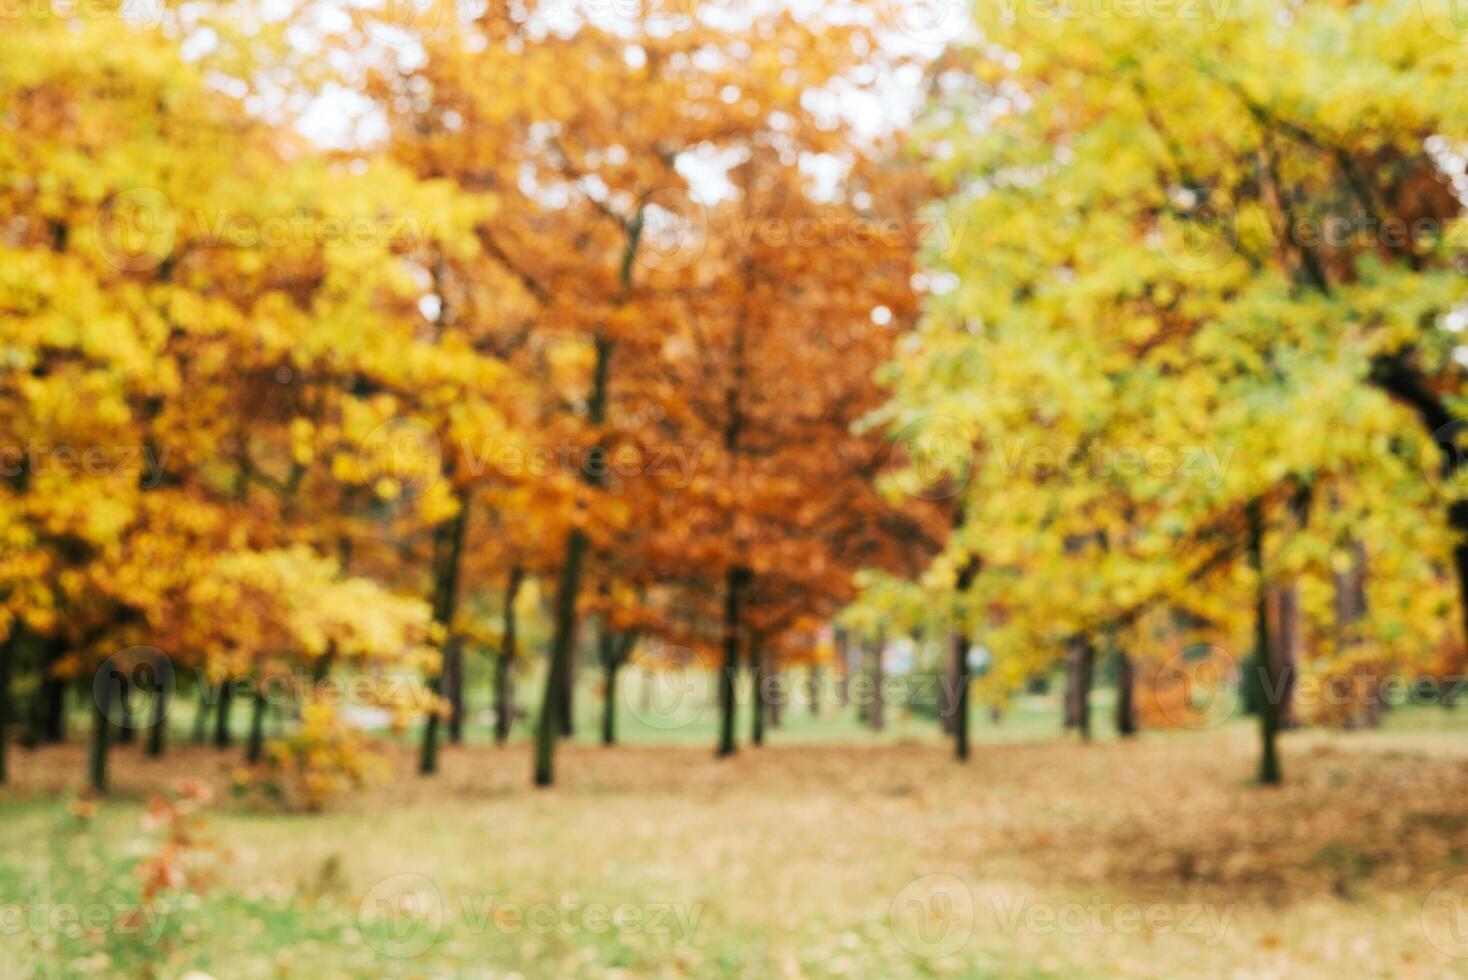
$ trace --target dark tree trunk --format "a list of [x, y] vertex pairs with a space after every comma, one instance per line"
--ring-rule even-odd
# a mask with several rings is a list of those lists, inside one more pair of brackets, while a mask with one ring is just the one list
[[821, 713], [821, 689], [823, 682], [823, 672], [820, 664], [814, 664], [810, 669], [808, 677], [810, 686], [808, 710], [812, 717], [819, 717]]
[[501, 648], [497, 657], [494, 686], [495, 736], [496, 743], [503, 745], [507, 743], [511, 730], [514, 709], [511, 674], [517, 652], [517, 620], [514, 606], [523, 581], [523, 570], [517, 566], [512, 569], [506, 591], [503, 618], [503, 634]]
[[1083, 741], [1090, 741], [1092, 737], [1090, 703], [1090, 695], [1093, 682], [1095, 649], [1089, 638], [1080, 637], [1074, 640], [1068, 660], [1066, 723], [1066, 727], [1075, 729]]
[[114, 712], [118, 719], [117, 729], [117, 745], [134, 745], [137, 721], [134, 711], [134, 702], [137, 692], [130, 673], [126, 673], [119, 679], [119, 701]]
[[751, 684], [751, 744], [757, 747], [764, 746], [766, 713], [768, 708], [765, 689], [765, 682], [767, 665], [761, 641], [758, 637], [753, 637], [750, 642], [748, 655]]
[[1254, 671], [1256, 678], [1256, 702], [1260, 722], [1261, 748], [1259, 782], [1264, 785], [1278, 785], [1282, 778], [1276, 743], [1279, 728], [1281, 679], [1270, 645], [1268, 621], [1269, 583], [1264, 571], [1263, 550], [1264, 522], [1261, 501], [1255, 500], [1249, 505], [1249, 554], [1256, 576], [1256, 645]]
[[785, 702], [789, 694], [789, 686], [785, 682], [788, 678], [778, 670], [772, 671], [770, 657], [766, 654], [763, 661], [762, 674], [769, 725], [773, 729], [780, 729], [783, 723]]
[[606, 747], [616, 744], [616, 705], [620, 670], [626, 659], [631, 647], [631, 634], [617, 635], [610, 629], [608, 617], [604, 612], [599, 623], [598, 653], [604, 672], [604, 700], [602, 718], [602, 742]]
[[573, 739], [575, 732], [575, 713], [577, 674], [580, 664], [579, 623], [573, 629], [573, 638], [566, 666], [564, 683], [560, 691], [561, 702], [558, 714], [560, 723], [559, 736], [564, 739]]
[[970, 714], [971, 680], [968, 662], [969, 637], [963, 631], [953, 634], [951, 657], [952, 688], [947, 695], [952, 705], [949, 722], [954, 741], [956, 758], [960, 761], [967, 761], [970, 753]]
[[1271, 646], [1280, 671], [1279, 718], [1280, 727], [1286, 729], [1296, 727], [1293, 698], [1297, 664], [1303, 644], [1302, 627], [1297, 586], [1293, 583], [1274, 585], [1270, 591], [1273, 602], [1275, 630]]
[[739, 660], [741, 613], [741, 596], [747, 577], [741, 569], [731, 567], [726, 576], [723, 633], [723, 662], [719, 680], [720, 733], [717, 757], [727, 757], [738, 751], [735, 739], [736, 688]]
[[207, 741], [208, 725], [211, 712], [213, 697], [210, 686], [205, 678], [201, 674], [199, 678], [199, 702], [194, 720], [192, 739], [195, 744], [202, 745]]
[[602, 740], [605, 746], [616, 745], [616, 715], [617, 687], [619, 678], [620, 664], [612, 663], [607, 666], [605, 672], [605, 682], [606, 686], [603, 711]]
[[1116, 651], [1117, 672], [1116, 678], [1115, 725], [1119, 737], [1131, 737], [1137, 733], [1137, 725], [1134, 698], [1135, 670], [1133, 662], [1127, 653], [1118, 647]]
[[110, 735], [113, 724], [109, 717], [114, 705], [120, 681], [105, 677], [102, 683], [95, 686], [92, 738], [89, 757], [89, 773], [91, 789], [100, 794], [106, 792], [108, 784], [107, 769]]
[[60, 640], [48, 639], [41, 646], [42, 668], [42, 678], [31, 703], [29, 730], [26, 735], [26, 741], [29, 746], [41, 744], [61, 744], [65, 739], [65, 707], [67, 682], [54, 674], [54, 669], [65, 651], [65, 644]]
[[838, 685], [837, 696], [839, 705], [844, 708], [849, 706], [850, 702], [849, 686], [852, 672], [849, 645], [849, 637], [845, 629], [839, 628], [835, 630], [835, 639], [836, 655], [840, 665], [841, 672]]
[[462, 744], [463, 740], [465, 695], [464, 674], [465, 667], [462, 641], [456, 637], [451, 637], [446, 646], [446, 655], [444, 677], [446, 696], [450, 709], [447, 736], [450, 744]]
[[[957, 716], [957, 696], [959, 680], [959, 660], [951, 648], [950, 653], [943, 666], [938, 693], [939, 718], [942, 730], [945, 736], [955, 737], [955, 723]], [[962, 639], [960, 634], [953, 634], [950, 639], [953, 647]]]
[[[1456, 417], [1410, 360], [1411, 351], [1378, 357], [1372, 364], [1369, 381], [1415, 411], [1440, 452], [1441, 460], [1439, 474], [1444, 483], [1452, 484], [1468, 457], [1458, 443], [1467, 422]], [[1454, 534], [1453, 562], [1458, 589], [1460, 621], [1468, 637], [1468, 499], [1456, 499], [1447, 508], [1448, 523]]]
[[883, 685], [884, 679], [884, 665], [883, 658], [885, 647], [885, 632], [879, 632], [871, 653], [872, 694], [869, 715], [869, 723], [873, 730], [880, 731], [885, 728], [885, 705]]
[[18, 646], [21, 629], [19, 623], [13, 623], [9, 636], [0, 645], [0, 785], [4, 785], [8, 778], [8, 736], [11, 717], [10, 700], [10, 679], [14, 654]]
[[232, 733], [230, 723], [230, 713], [232, 706], [234, 690], [233, 679], [228, 678], [222, 681], [218, 689], [217, 698], [218, 702], [215, 713], [214, 746], [219, 749], [228, 748], [232, 743]]
[[148, 740], [146, 750], [148, 756], [152, 758], [160, 758], [164, 755], [169, 705], [171, 695], [170, 684], [159, 683], [155, 687], [150, 700], [151, 713]]
[[264, 724], [267, 706], [267, 701], [262, 690], [257, 687], [252, 691], [252, 711], [246, 757], [249, 764], [258, 764], [263, 757], [264, 735]]
[[[461, 492], [458, 499], [459, 509], [454, 518], [439, 525], [434, 534], [434, 586], [433, 609], [434, 620], [445, 630], [444, 666], [427, 680], [430, 693], [437, 696], [443, 692], [444, 674], [452, 671], [459, 643], [453, 632], [453, 623], [458, 601], [460, 571], [469, 518], [470, 500], [466, 492]], [[438, 735], [440, 712], [432, 709], [425, 721], [419, 768], [421, 776], [437, 773]]]
[[568, 533], [565, 559], [555, 601], [555, 623], [543, 700], [537, 728], [534, 781], [537, 786], [545, 787], [554, 784], [554, 748], [563, 726], [559, 715], [564, 703], [563, 693], [566, 685], [575, 631], [575, 610], [583, 560], [589, 541], [581, 529], [575, 528]]

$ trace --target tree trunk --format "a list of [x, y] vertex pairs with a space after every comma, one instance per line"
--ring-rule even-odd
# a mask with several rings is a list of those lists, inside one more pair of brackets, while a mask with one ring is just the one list
[[462, 641], [456, 637], [452, 637], [447, 641], [444, 677], [446, 696], [450, 708], [447, 737], [450, 744], [462, 744], [463, 740], [465, 695], [464, 674], [465, 667]]
[[170, 684], [163, 681], [162, 676], [155, 667], [155, 676], [159, 681], [154, 690], [150, 702], [151, 712], [148, 741], [146, 749], [147, 755], [152, 758], [161, 758], [164, 753], [170, 695]]
[[812, 717], [819, 717], [821, 713], [821, 689], [823, 681], [823, 671], [820, 664], [814, 664], [810, 669], [808, 677], [810, 685], [808, 710]]
[[4, 785], [8, 778], [8, 736], [11, 716], [10, 705], [10, 678], [14, 653], [18, 645], [21, 628], [18, 622], [13, 622], [9, 636], [0, 645], [0, 785]]
[[505, 597], [505, 606], [503, 616], [503, 634], [501, 648], [497, 657], [494, 685], [495, 741], [501, 745], [506, 744], [510, 735], [514, 710], [511, 675], [517, 651], [517, 620], [514, 606], [523, 581], [523, 570], [517, 566], [511, 570]]
[[1269, 583], [1264, 571], [1263, 552], [1264, 521], [1261, 501], [1255, 500], [1249, 505], [1249, 547], [1250, 559], [1256, 575], [1256, 645], [1254, 671], [1257, 679], [1256, 701], [1260, 723], [1261, 747], [1259, 782], [1264, 785], [1278, 785], [1282, 778], [1276, 743], [1279, 726], [1279, 708], [1280, 678], [1270, 646], [1268, 622]]
[[755, 636], [750, 642], [748, 657], [751, 682], [751, 744], [757, 747], [764, 746], [766, 712], [768, 707], [765, 689], [767, 665], [761, 639]]
[[559, 736], [564, 739], [574, 738], [575, 728], [575, 710], [577, 675], [580, 663], [578, 655], [580, 651], [579, 636], [580, 631], [579, 623], [573, 629], [573, 637], [566, 666], [565, 679], [561, 689], [561, 704], [558, 715], [560, 721]]
[[118, 703], [114, 713], [118, 718], [117, 729], [117, 745], [131, 745], [135, 743], [136, 719], [134, 713], [134, 699], [137, 692], [132, 680], [132, 674], [125, 672], [119, 680]]
[[966, 762], [970, 753], [970, 716], [971, 680], [968, 661], [970, 640], [966, 633], [957, 632], [953, 635], [951, 658], [952, 689], [947, 694], [952, 706], [949, 722], [954, 739], [956, 759]]
[[256, 686], [252, 693], [252, 711], [246, 757], [249, 764], [258, 764], [263, 756], [264, 734], [264, 724], [267, 705], [267, 701], [262, 690]]
[[218, 749], [226, 749], [232, 744], [232, 735], [230, 725], [230, 712], [233, 700], [233, 678], [225, 678], [219, 686], [217, 697], [218, 703], [215, 714], [214, 746]]
[[723, 633], [723, 662], [719, 680], [720, 733], [717, 757], [733, 756], [737, 749], [735, 737], [736, 688], [739, 656], [741, 613], [741, 594], [747, 577], [741, 569], [731, 568], [726, 575]]
[[[458, 494], [459, 510], [453, 518], [439, 525], [434, 534], [434, 586], [433, 609], [434, 620], [445, 631], [444, 666], [428, 678], [429, 692], [436, 697], [442, 692], [445, 672], [450, 670], [460, 643], [453, 633], [453, 622], [457, 607], [462, 556], [469, 520], [470, 500], [466, 490]], [[437, 772], [438, 732], [440, 714], [436, 705], [425, 720], [419, 769], [420, 775], [431, 775]]]
[[598, 638], [598, 653], [604, 672], [604, 700], [602, 718], [602, 742], [605, 747], [616, 744], [616, 714], [617, 686], [622, 660], [618, 637], [610, 630], [608, 614], [603, 613], [600, 619]]
[[613, 746], [616, 742], [616, 704], [620, 665], [613, 662], [607, 666], [605, 672], [605, 691], [604, 700], [602, 741], [605, 746]]
[[1299, 608], [1298, 589], [1294, 583], [1273, 585], [1270, 590], [1274, 615], [1275, 630], [1271, 646], [1280, 671], [1281, 687], [1279, 698], [1279, 725], [1286, 729], [1296, 727], [1293, 700], [1296, 670], [1303, 644], [1302, 624]]
[[885, 721], [885, 706], [883, 686], [884, 670], [885, 631], [880, 631], [872, 650], [871, 659], [871, 672], [873, 687], [869, 716], [869, 721], [873, 730], [880, 731], [884, 729]]
[[1134, 701], [1135, 667], [1132, 660], [1126, 652], [1119, 647], [1116, 650], [1117, 665], [1115, 715], [1115, 725], [1118, 735], [1124, 738], [1134, 736], [1137, 732], [1137, 725]]
[[943, 667], [938, 693], [938, 705], [941, 728], [945, 736], [956, 737], [955, 723], [957, 718], [957, 696], [960, 672], [959, 658], [954, 651], [962, 638], [959, 634], [953, 634], [950, 638], [950, 654]]
[[534, 785], [545, 787], [554, 784], [554, 747], [563, 725], [559, 715], [564, 702], [563, 696], [575, 632], [576, 605], [580, 582], [581, 568], [588, 543], [585, 533], [579, 528], [573, 528], [568, 534], [563, 565], [555, 602], [555, 622], [545, 689], [537, 728]]
[[55, 667], [65, 652], [64, 642], [54, 639], [47, 639], [41, 645], [41, 680], [30, 702], [29, 722], [24, 742], [29, 748], [42, 744], [62, 744], [65, 739], [65, 709], [67, 682], [54, 674]]
[[849, 637], [845, 629], [839, 628], [835, 632], [835, 639], [836, 655], [840, 665], [841, 672], [838, 684], [837, 696], [839, 705], [844, 708], [849, 706], [850, 700], [849, 688], [851, 675], [851, 662], [849, 648]]
[[766, 653], [762, 669], [763, 685], [766, 689], [765, 698], [769, 724], [772, 729], [778, 729], [782, 727], [784, 716], [785, 701], [789, 694], [788, 677], [781, 671], [773, 670], [768, 654]]
[[1095, 648], [1088, 638], [1081, 637], [1075, 639], [1068, 659], [1066, 727], [1076, 729], [1083, 741], [1090, 741], [1092, 736], [1089, 698], [1093, 682]]
[[99, 794], [107, 792], [107, 768], [110, 732], [113, 725], [109, 717], [113, 707], [119, 683], [108, 677], [99, 685], [94, 698], [95, 706], [93, 717], [92, 738], [89, 760], [90, 787]]
[[207, 681], [200, 673], [199, 680], [199, 702], [194, 719], [192, 741], [197, 745], [203, 745], [207, 741], [208, 725], [212, 705], [211, 690]]
[[[1400, 354], [1378, 357], [1372, 364], [1368, 380], [1416, 412], [1441, 455], [1439, 474], [1444, 483], [1451, 485], [1468, 457], [1457, 442], [1464, 429], [1464, 420], [1455, 417], [1441, 397], [1433, 391], [1427, 380], [1404, 355]], [[1454, 534], [1453, 562], [1458, 587], [1460, 623], [1468, 637], [1468, 499], [1456, 499], [1447, 507], [1448, 523]]]

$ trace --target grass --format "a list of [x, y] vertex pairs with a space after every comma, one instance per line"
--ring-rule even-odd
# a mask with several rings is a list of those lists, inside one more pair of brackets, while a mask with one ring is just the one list
[[[998, 727], [978, 718], [974, 759], [956, 766], [926, 720], [894, 712], [892, 730], [877, 738], [845, 715], [790, 712], [767, 748], [715, 762], [710, 718], [669, 729], [624, 711], [626, 747], [566, 746], [555, 790], [530, 790], [528, 748], [474, 744], [446, 749], [439, 778], [414, 776], [411, 745], [396, 749], [396, 778], [311, 816], [263, 812], [226, 792], [238, 755], [182, 745], [156, 763], [127, 748], [115, 755], [115, 795], [89, 816], [72, 803], [85, 766], [81, 744], [13, 753], [14, 781], [0, 796], [0, 976], [184, 976], [194, 969], [215, 977], [755, 977], [1458, 976], [1468, 972], [1438, 887], [1461, 873], [1468, 855], [1468, 713], [1424, 708], [1391, 712], [1384, 730], [1368, 733], [1292, 732], [1284, 738], [1287, 786], [1269, 791], [1250, 786], [1255, 740], [1247, 722], [1198, 733], [1149, 733], [1129, 744], [1105, 737], [1089, 747], [1057, 739], [1054, 698], [1030, 698]], [[145, 800], [185, 773], [218, 786], [206, 833], [228, 852], [209, 891], [166, 906], [132, 933], [57, 920], [58, 909], [100, 907], [114, 919], [138, 901], [134, 864], [157, 849], [157, 834], [141, 828]]]

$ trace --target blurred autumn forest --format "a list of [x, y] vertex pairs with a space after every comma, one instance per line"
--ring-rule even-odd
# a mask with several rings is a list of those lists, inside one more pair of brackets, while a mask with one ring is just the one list
[[[1468, 876], [1451, 877], [1468, 851], [1460, 693], [1468, 651], [1468, 256], [1468, 19], [1457, 0], [1156, 0], [625, 0], [0, 0], [0, 809], [0, 898], [30, 893], [14, 976], [286, 976], [323, 954], [319, 976], [417, 976], [430, 954], [446, 974], [532, 976], [1025, 976], [1146, 974], [1437, 976], [1468, 953]], [[677, 933], [626, 926], [478, 946], [469, 937], [519, 930], [439, 902], [471, 869], [514, 900], [590, 895], [679, 914]], [[99, 929], [36, 927], [37, 895], [104, 902]], [[1009, 910], [1034, 898], [1088, 914], [1088, 947]], [[1147, 949], [1095, 909], [1095, 895], [1148, 904]], [[1208, 934], [1154, 922], [1159, 901], [1207, 912]], [[127, 842], [117, 821], [144, 797], [144, 841]], [[840, 813], [873, 831], [866, 846], [830, 832]], [[395, 930], [404, 918], [433, 931], [423, 946]]]
[[1462, 439], [1467, 347], [1468, 23], [1432, 0], [1145, 6], [1119, 14], [1100, 0], [996, 3], [796, 2], [287, 4], [0, 0], [0, 780], [17, 752], [85, 742], [88, 794], [105, 795], [120, 752], [167, 760], [183, 740], [236, 754], [239, 785], [312, 810], [376, 779], [407, 743], [424, 778], [464, 741], [529, 742], [534, 785], [556, 785], [558, 750], [588, 716], [609, 746], [627, 721], [665, 731], [705, 716], [720, 759], [800, 713], [932, 726], [968, 761], [976, 718], [990, 729], [1053, 686], [1065, 727], [1090, 740], [1096, 687], [1118, 736], [1251, 719], [1258, 783], [1289, 783], [1277, 736], [1294, 728], [1372, 730], [1399, 707], [1452, 710], [1468, 652], [1468, 476]]
[[[734, 753], [741, 669], [753, 677], [755, 738], [801, 676], [813, 702], [866, 680], [865, 718], [881, 725], [887, 646], [908, 637], [907, 670], [939, 676], [931, 704], [964, 759], [974, 697], [995, 711], [1063, 666], [1067, 725], [1088, 733], [1092, 679], [1103, 667], [1117, 690], [1117, 728], [1197, 722], [1199, 690], [1241, 690], [1263, 736], [1259, 779], [1280, 781], [1276, 732], [1299, 723], [1374, 725], [1396, 690], [1451, 703], [1468, 619], [1468, 505], [1458, 493], [1463, 370], [1461, 41], [1415, 3], [1309, 4], [1278, 23], [1265, 4], [1236, 3], [1222, 20], [1060, 17], [1009, 8], [934, 47], [943, 18], [870, 2], [762, 7], [706, 2], [605, 13], [538, 4], [261, 11], [250, 3], [112, 7], [65, 13], [23, 4], [7, 21], [3, 44], [4, 561], [0, 568], [5, 725], [31, 746], [65, 739], [77, 701], [89, 704], [91, 786], [105, 791], [110, 744], [147, 731], [147, 753], [161, 756], [174, 700], [195, 698], [196, 738], [230, 743], [234, 701], [248, 717], [247, 760], [295, 772], [319, 789], [359, 773], [368, 742], [343, 702], [420, 731], [422, 773], [464, 733], [470, 661], [489, 665], [494, 737], [511, 737], [516, 674], [534, 678], [535, 783], [550, 785], [580, 672], [601, 671], [605, 742], [615, 742], [619, 671], [715, 671], [719, 754]], [[286, 701], [292, 733], [267, 745], [264, 719]], [[313, 140], [324, 113], [348, 138]], [[343, 674], [354, 682], [348, 698], [322, 695]]]

